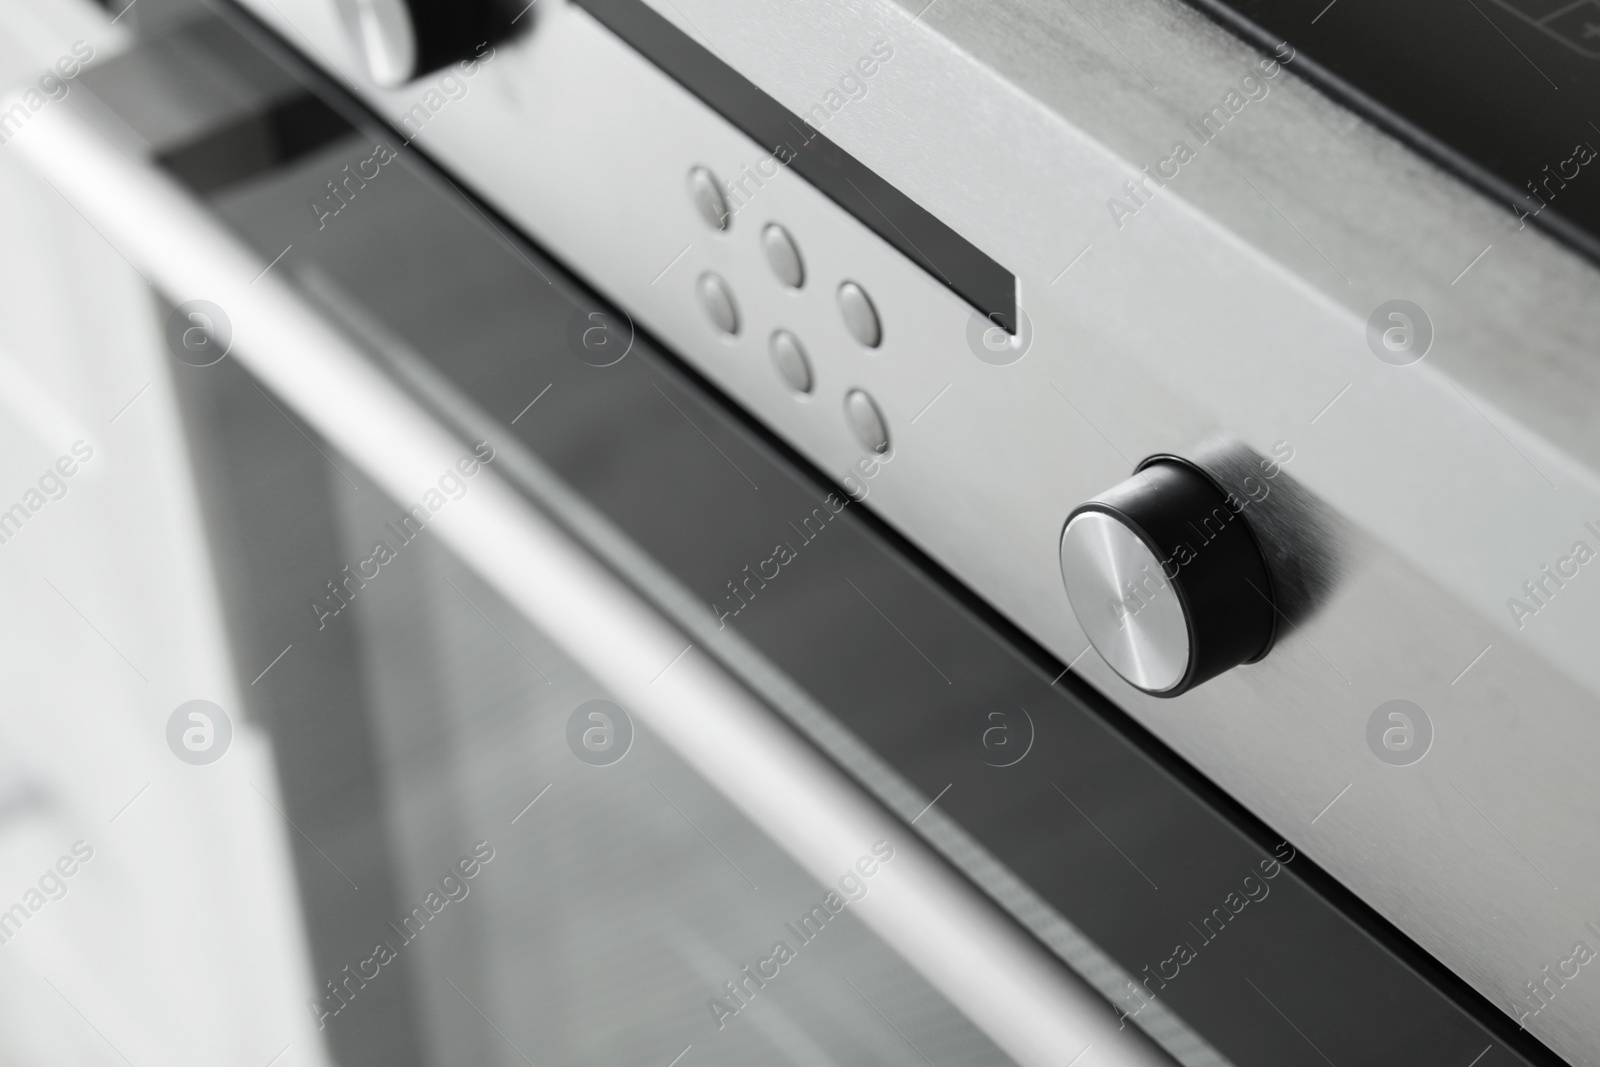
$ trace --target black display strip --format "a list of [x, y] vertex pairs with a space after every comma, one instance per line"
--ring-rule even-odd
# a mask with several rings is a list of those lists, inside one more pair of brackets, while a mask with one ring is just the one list
[[574, 0], [581, 7], [644, 56], [892, 246], [1006, 330], [1016, 333], [1016, 282], [1012, 273], [823, 135], [802, 117], [794, 114], [640, 0]]
[[1324, 92], [1499, 202], [1520, 228], [1539, 227], [1600, 263], [1600, 0], [1327, 0], [1190, 0], [1197, 8], [1268, 51], [1285, 41], [1297, 51], [1294, 69]]

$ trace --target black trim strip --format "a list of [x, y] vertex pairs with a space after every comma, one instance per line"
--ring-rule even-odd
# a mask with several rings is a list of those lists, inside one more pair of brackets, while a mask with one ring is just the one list
[[[1372, 91], [1372, 80], [1350, 66], [1351, 56], [1315, 41], [1302, 45], [1300, 35], [1291, 40], [1282, 33], [1288, 26], [1280, 4], [1265, 8], [1259, 3], [1240, 3], [1236, 0], [1187, 0], [1197, 11], [1270, 56], [1286, 42], [1296, 47], [1293, 69], [1307, 83], [1341, 107], [1350, 110], [1505, 209], [1512, 216], [1522, 217], [1593, 263], [1600, 264], [1600, 229], [1596, 229], [1597, 199], [1591, 191], [1583, 204], [1570, 197], [1558, 208], [1534, 210], [1541, 203], [1511, 177], [1520, 164], [1524, 181], [1541, 177], [1538, 165], [1518, 160], [1517, 150], [1493, 145], [1501, 115], [1484, 116], [1485, 136], [1464, 146], [1428, 128], [1430, 110], [1416, 101], [1396, 98], [1391, 90]], [[1473, 70], [1469, 76], [1480, 81], [1504, 77], [1501, 71]], [[1587, 100], [1585, 84], [1569, 85], [1578, 97]], [[1588, 137], [1581, 124], [1571, 125], [1573, 137]], [[1529, 114], [1522, 115], [1521, 126], [1536, 125]]]

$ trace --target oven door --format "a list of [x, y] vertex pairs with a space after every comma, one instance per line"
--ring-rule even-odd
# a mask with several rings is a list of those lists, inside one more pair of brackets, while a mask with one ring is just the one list
[[1551, 1062], [1544, 1050], [877, 518], [871, 479], [893, 456], [863, 451], [857, 480], [838, 485], [765, 431], [680, 358], [249, 19], [146, 1], [137, 33], [105, 16], [40, 8], [12, 42], [18, 72], [78, 56], [8, 140], [4, 391], [23, 511], [5, 541], [14, 691], [39, 712], [10, 724], [13, 763], [0, 816], [19, 905], [2, 917], [5, 1040], [21, 1061], [319, 1064], [492, 1063], [1090, 1065]]

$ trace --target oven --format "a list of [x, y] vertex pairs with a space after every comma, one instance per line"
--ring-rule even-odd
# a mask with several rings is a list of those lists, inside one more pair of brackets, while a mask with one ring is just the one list
[[[10, 444], [1, 520], [12, 703], [0, 796], [0, 1014], [18, 1062], [307, 1064], [450, 1063], [1212, 1065], [1600, 1063], [1595, 757], [1600, 526], [1594, 410], [1593, 131], [1574, 126], [1595, 85], [1583, 5], [1485, 4], [1451, 18], [1340, 6], [982, 2], [739, 5], [720, 0], [45, 2], [10, 0], [0, 170], [7, 192], [0, 383]], [[1451, 101], [1439, 98], [1498, 33], [1508, 45]], [[1361, 50], [1398, 62], [1435, 34], [1409, 80]]]

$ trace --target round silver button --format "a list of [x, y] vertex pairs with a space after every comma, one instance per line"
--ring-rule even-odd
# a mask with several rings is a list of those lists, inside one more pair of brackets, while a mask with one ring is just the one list
[[841, 314], [848, 331], [860, 344], [875, 349], [881, 343], [882, 335], [881, 324], [874, 305], [866, 293], [857, 283], [848, 281], [841, 285], [838, 291], [838, 302]]
[[803, 284], [805, 275], [804, 268], [798, 249], [789, 233], [780, 225], [772, 222], [763, 229], [761, 237], [762, 247], [768, 262], [777, 277], [786, 285], [792, 288], [798, 288]]
[[737, 307], [730, 289], [720, 276], [708, 272], [700, 277], [697, 283], [697, 290], [701, 304], [707, 316], [718, 330], [731, 336], [738, 332], [739, 318]]
[[404, 0], [339, 0], [337, 6], [370, 78], [378, 87], [391, 88], [404, 84], [416, 75], [417, 43], [410, 10]]
[[813, 379], [809, 360], [797, 338], [787, 330], [778, 330], [772, 335], [769, 347], [772, 360], [780, 376], [791, 389], [800, 394], [809, 394], [812, 388]]
[[1156, 692], [1172, 689], [1182, 679], [1191, 656], [1186, 619], [1171, 582], [1164, 577], [1161, 563], [1147, 545], [1123, 523], [1102, 512], [1081, 512], [1067, 524], [1060, 543], [1060, 567], [1071, 607], [1091, 644], [1118, 674], [1145, 691]]
[[845, 399], [846, 414], [858, 440], [862, 446], [873, 452], [884, 453], [889, 450], [889, 438], [885, 420], [872, 398], [862, 390], [857, 389], [848, 393]]
[[717, 230], [726, 230], [731, 222], [731, 215], [719, 181], [711, 171], [704, 167], [695, 167], [689, 173], [687, 181], [690, 196], [697, 210], [706, 223]]

